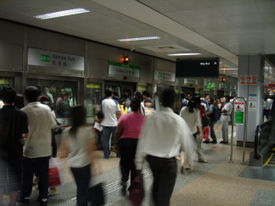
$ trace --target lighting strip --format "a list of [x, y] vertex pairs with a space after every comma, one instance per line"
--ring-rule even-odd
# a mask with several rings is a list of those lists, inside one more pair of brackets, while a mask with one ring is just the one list
[[201, 55], [201, 53], [196, 52], [192, 52], [190, 53], [176, 53], [168, 54], [168, 56], [188, 56], [197, 55]]
[[132, 38], [118, 39], [117, 41], [123, 42], [136, 41], [151, 40], [160, 39], [160, 37], [158, 36], [148, 36], [146, 37], [138, 37]]
[[43, 20], [55, 18], [66, 16], [80, 14], [90, 12], [90, 11], [83, 8], [75, 8], [73, 9], [64, 10], [60, 11], [54, 12], [38, 15], [37, 15], [33, 17], [39, 19]]

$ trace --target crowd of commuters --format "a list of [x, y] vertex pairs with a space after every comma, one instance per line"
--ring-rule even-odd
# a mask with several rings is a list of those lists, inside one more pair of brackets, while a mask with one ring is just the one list
[[[132, 181], [141, 174], [144, 167], [144, 162], [147, 161], [153, 174], [152, 195], [153, 204], [157, 206], [168, 206], [175, 184], [177, 172], [177, 159], [181, 158], [181, 172], [185, 169], [193, 169], [193, 162], [196, 155], [200, 163], [208, 163], [201, 147], [201, 142], [217, 144], [218, 142], [215, 132], [215, 124], [220, 124], [222, 139], [221, 143], [228, 144], [228, 126], [233, 107], [229, 97], [219, 98], [214, 99], [207, 95], [202, 98], [190, 95], [178, 97], [173, 89], [167, 88], [162, 91], [158, 98], [161, 105], [159, 111], [153, 108], [158, 108], [155, 101], [147, 91], [137, 92], [131, 97], [125, 96], [121, 99], [116, 99], [112, 90], [107, 89], [96, 119], [96, 128], [102, 128], [102, 145], [104, 158], [109, 160], [112, 148], [120, 158], [121, 186], [121, 193], [124, 197], [127, 193], [127, 182], [130, 176], [130, 191]], [[38, 87], [30, 86], [25, 89], [25, 100], [28, 104], [24, 105], [24, 97], [18, 94], [11, 88], [5, 88], [0, 92], [0, 96], [4, 104], [0, 112], [0, 177], [6, 177], [8, 173], [9, 178], [0, 178], [0, 194], [10, 194], [10, 205], [15, 206], [17, 200], [28, 204], [31, 196], [34, 176], [38, 179], [39, 201], [41, 205], [46, 205], [48, 201], [48, 181], [49, 159], [57, 155], [57, 146], [53, 135], [57, 125], [55, 114], [51, 107], [51, 97], [42, 94]], [[71, 107], [69, 116], [71, 125], [62, 132], [62, 141], [58, 153], [59, 158], [67, 158], [69, 165], [77, 187], [77, 206], [88, 206], [88, 190], [93, 171], [90, 167], [99, 167], [96, 160], [94, 150], [96, 149], [94, 128], [86, 123], [86, 108], [82, 105]]]

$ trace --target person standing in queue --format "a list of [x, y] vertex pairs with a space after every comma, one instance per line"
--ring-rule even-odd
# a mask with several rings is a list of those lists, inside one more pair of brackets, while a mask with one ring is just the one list
[[4, 100], [4, 105], [2, 109], [0, 109], [0, 173], [0, 206], [1, 202], [2, 194], [5, 193], [10, 195], [10, 206], [15, 206], [21, 184], [22, 163], [23, 151], [23, 145], [22, 143], [27, 136], [28, 130], [28, 122], [27, 115], [22, 111], [21, 111], [15, 106], [16, 94], [15, 90], [11, 88], [3, 88], [0, 92], [0, 98]]
[[221, 110], [221, 115], [222, 129], [221, 127], [222, 133], [222, 139], [223, 139], [220, 143], [224, 144], [228, 144], [228, 126], [229, 122], [231, 119], [231, 115], [233, 107], [232, 103], [230, 101], [230, 97], [228, 96], [226, 97], [225, 98], [225, 104]]
[[121, 156], [120, 163], [120, 169], [122, 177], [121, 180], [122, 190], [121, 188], [121, 193], [123, 196], [126, 195], [127, 180], [128, 182], [130, 171], [131, 173], [131, 184], [136, 175], [136, 167], [134, 161], [139, 136], [144, 122], [145, 116], [139, 113], [140, 106], [141, 102], [139, 98], [135, 98], [131, 101], [130, 106], [132, 113], [125, 114], [120, 117], [116, 131], [116, 137], [119, 138], [119, 151]]
[[28, 86], [25, 91], [25, 96], [28, 102], [26, 106], [22, 108], [22, 111], [26, 113], [28, 118], [28, 124], [29, 134], [24, 146], [23, 155], [23, 177], [21, 195], [21, 203], [28, 203], [32, 190], [34, 172], [36, 172], [39, 179], [38, 187], [39, 191], [39, 195], [38, 199], [41, 205], [47, 205], [48, 199], [48, 180], [49, 160], [52, 153], [52, 149], [51, 145], [52, 135], [51, 130], [56, 126], [56, 122], [53, 117], [51, 110], [47, 105], [42, 104], [38, 101], [38, 97], [41, 95], [41, 91], [35, 86]]
[[91, 165], [95, 163], [95, 159], [94, 155], [95, 145], [94, 133], [92, 128], [86, 125], [86, 109], [81, 104], [80, 106], [76, 106], [71, 109], [71, 126], [63, 131], [63, 138], [60, 149], [59, 156], [60, 158], [64, 158], [68, 157], [68, 162], [72, 172], [77, 188], [77, 206], [88, 206], [88, 190], [91, 178]]
[[146, 119], [139, 139], [136, 156], [136, 160], [135, 160], [138, 173], [140, 173], [143, 166], [144, 157], [146, 158], [152, 172], [153, 176], [152, 199], [155, 206], [170, 206], [170, 200], [175, 185], [177, 173], [177, 162], [176, 157], [178, 156], [181, 149], [187, 153], [187, 155], [192, 155], [192, 134], [185, 121], [180, 116], [173, 112], [173, 108], [176, 100], [176, 94], [174, 90], [169, 88], [163, 90], [160, 96], [161, 110], [150, 115]]
[[102, 120], [101, 124], [103, 127], [103, 132], [102, 130], [103, 136], [103, 143], [104, 157], [105, 159], [109, 159], [110, 153], [110, 139], [112, 138], [113, 139], [112, 144], [117, 144], [117, 140], [114, 139], [115, 137], [115, 132], [117, 125], [117, 121], [119, 118], [121, 114], [121, 110], [120, 110], [118, 102], [112, 98], [114, 94], [111, 89], [107, 89], [105, 92], [105, 98], [102, 102], [102, 111], [104, 115], [104, 119]]

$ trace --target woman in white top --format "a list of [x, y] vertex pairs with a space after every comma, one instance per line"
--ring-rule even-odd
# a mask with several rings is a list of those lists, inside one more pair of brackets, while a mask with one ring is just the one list
[[[201, 142], [203, 135], [202, 128], [201, 117], [199, 108], [200, 106], [200, 102], [199, 98], [193, 97], [189, 100], [189, 101], [186, 107], [183, 107], [180, 112], [180, 116], [185, 120], [191, 131], [197, 143], [197, 151], [199, 162], [207, 163], [205, 162], [207, 162], [204, 158], [201, 149]], [[189, 160], [185, 160], [187, 161], [186, 168], [190, 169], [190, 164]]]
[[94, 151], [93, 153], [95, 147], [93, 135], [93, 131], [91, 127], [86, 126], [86, 111], [84, 106], [76, 106], [71, 109], [71, 127], [67, 128], [63, 133], [63, 138], [61, 146], [61, 151], [59, 156], [62, 158], [68, 157], [68, 162], [70, 167], [77, 186], [77, 206], [87, 206], [88, 191], [89, 185], [91, 178], [91, 165], [94, 161]]

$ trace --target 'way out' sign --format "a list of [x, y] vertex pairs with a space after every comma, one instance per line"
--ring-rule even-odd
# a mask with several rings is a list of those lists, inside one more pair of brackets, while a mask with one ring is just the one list
[[236, 101], [234, 104], [234, 124], [239, 125], [244, 125], [245, 111], [245, 102], [243, 101]]

